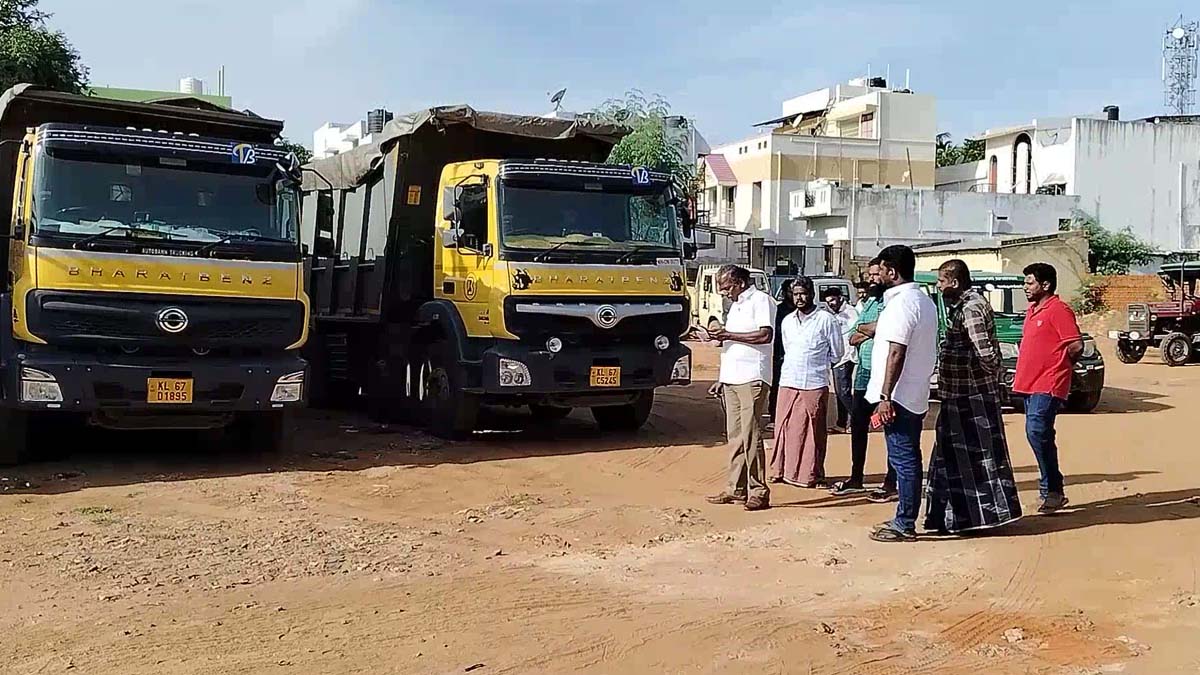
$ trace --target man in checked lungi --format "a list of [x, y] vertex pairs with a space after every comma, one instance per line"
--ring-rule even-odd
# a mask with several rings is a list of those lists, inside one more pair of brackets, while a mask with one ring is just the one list
[[941, 405], [936, 424], [936, 438], [928, 471], [926, 529], [943, 534], [954, 534], [997, 527], [1018, 520], [1022, 513], [1009, 456], [1001, 412], [1001, 356], [995, 328], [993, 311], [987, 300], [972, 288], [968, 267], [962, 260], [954, 259], [943, 263], [938, 271], [938, 285], [946, 310], [946, 333], [939, 350], [938, 383]]

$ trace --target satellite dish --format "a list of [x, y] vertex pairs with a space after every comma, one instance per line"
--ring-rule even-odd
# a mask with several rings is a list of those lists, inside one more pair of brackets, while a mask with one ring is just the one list
[[1184, 28], [1180, 27], [1176, 27], [1172, 32], [1172, 36], [1177, 40], [1182, 40], [1186, 36], [1186, 32]]
[[550, 101], [555, 107], [556, 111], [560, 109], [562, 100], [565, 96], [566, 90], [565, 88], [559, 90], [551, 96]]

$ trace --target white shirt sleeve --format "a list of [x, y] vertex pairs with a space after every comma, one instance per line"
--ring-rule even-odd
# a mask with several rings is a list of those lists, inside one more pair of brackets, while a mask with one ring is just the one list
[[760, 291], [754, 295], [754, 302], [751, 307], [752, 315], [755, 326], [755, 330], [765, 327], [774, 330], [775, 324], [775, 305], [769, 295]]
[[[887, 342], [909, 346], [917, 326], [917, 309], [911, 302], [894, 302], [885, 309], [886, 317], [882, 313], [877, 326], [875, 340], [883, 342]], [[887, 309], [891, 309], [890, 313]]]
[[845, 351], [845, 337], [841, 331], [840, 321], [834, 320], [826, 323], [825, 338], [829, 343], [830, 351], [831, 363], [836, 365], [840, 362], [844, 355]]

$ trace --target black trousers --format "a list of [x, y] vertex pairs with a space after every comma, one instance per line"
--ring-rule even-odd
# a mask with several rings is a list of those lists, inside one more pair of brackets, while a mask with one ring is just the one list
[[[854, 390], [853, 395], [850, 421], [852, 466], [849, 482], [861, 484], [864, 480], [865, 465], [870, 427], [870, 419], [878, 404], [871, 403], [865, 399], [865, 390]], [[896, 486], [896, 475], [889, 462], [886, 476], [883, 483], [885, 489], [894, 490]]]

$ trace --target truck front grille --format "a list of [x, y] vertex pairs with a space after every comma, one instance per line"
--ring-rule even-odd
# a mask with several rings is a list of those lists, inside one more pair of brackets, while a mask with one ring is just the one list
[[[505, 302], [504, 320], [507, 330], [517, 336], [524, 342], [543, 343], [550, 337], [557, 337], [570, 346], [609, 345], [632, 343], [652, 344], [656, 336], [665, 335], [673, 339], [682, 334], [687, 326], [687, 305], [685, 300], [676, 297], [622, 298], [510, 296]], [[680, 309], [669, 313], [627, 317], [610, 328], [599, 327], [590, 318], [581, 316], [564, 316], [541, 313], [518, 312], [515, 305], [536, 303], [546, 305], [560, 303], [564, 305], [578, 304], [583, 302], [594, 304], [610, 304], [617, 305], [635, 303], [665, 305], [677, 305]]]
[[1144, 303], [1131, 303], [1127, 307], [1128, 331], [1137, 331], [1144, 335], [1148, 335], [1150, 327], [1149, 310], [1149, 306]]
[[[296, 342], [303, 332], [305, 316], [302, 304], [296, 301], [215, 298], [152, 296], [125, 294], [92, 294], [34, 291], [27, 298], [27, 318], [30, 332], [52, 344], [71, 344], [79, 346], [117, 346], [125, 348], [154, 349], [185, 347], [189, 349], [282, 349]], [[178, 308], [188, 317], [186, 327], [175, 334], [160, 326], [159, 313], [167, 308]]]

